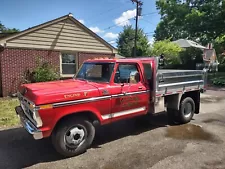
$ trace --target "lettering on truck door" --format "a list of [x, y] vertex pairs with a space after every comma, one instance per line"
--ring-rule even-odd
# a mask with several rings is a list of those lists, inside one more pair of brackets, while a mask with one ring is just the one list
[[135, 63], [126, 64], [122, 63], [118, 63], [117, 67], [113, 81], [112, 88], [113, 86], [112, 95], [112, 104], [111, 115], [112, 121], [127, 117], [128, 116], [135, 115], [139, 115], [147, 113], [148, 109], [148, 103], [149, 95], [145, 86], [143, 82], [144, 79], [141, 75], [139, 66]]

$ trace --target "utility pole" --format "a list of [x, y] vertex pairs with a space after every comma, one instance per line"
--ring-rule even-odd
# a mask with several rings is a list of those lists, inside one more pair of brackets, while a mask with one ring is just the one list
[[137, 40], [138, 26], [138, 16], [141, 16], [142, 8], [140, 7], [144, 4], [139, 0], [130, 0], [134, 3], [136, 3], [136, 17], [135, 32], [135, 36], [134, 43], [133, 54], [134, 58], [136, 56], [137, 46]]

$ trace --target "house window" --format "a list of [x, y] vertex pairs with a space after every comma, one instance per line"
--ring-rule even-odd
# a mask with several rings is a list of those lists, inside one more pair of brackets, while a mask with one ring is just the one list
[[61, 69], [63, 75], [71, 75], [76, 73], [76, 55], [74, 54], [62, 53], [61, 55], [62, 59], [61, 57], [62, 63], [61, 62], [62, 66], [61, 64], [62, 71]]

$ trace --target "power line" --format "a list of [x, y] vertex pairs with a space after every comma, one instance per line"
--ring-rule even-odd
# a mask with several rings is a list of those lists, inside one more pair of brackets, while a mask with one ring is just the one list
[[[106, 14], [107, 13], [107, 14], [110, 12], [116, 9], [119, 9], [122, 8], [123, 6], [120, 6], [120, 7], [117, 6], [99, 14], [99, 15], [102, 15], [103, 16], [103, 14]], [[95, 21], [88, 24], [95, 24], [102, 21], [102, 19], [100, 20], [100, 19], [95, 20]], [[128, 8], [127, 10], [129, 10]], [[97, 14], [96, 16], [98, 16]], [[104, 15], [105, 16], [105, 15]]]
[[151, 24], [151, 25], [156, 26], [156, 25], [147, 20], [146, 20], [142, 18], [141, 21], [144, 21]]
[[136, 18], [134, 17], [127, 19], [123, 21], [116, 24], [115, 24], [103, 29], [104, 30], [110, 29], [119, 25], [130, 20]]
[[[135, 19], [136, 16], [135, 16], [131, 18], [130, 18], [118, 23], [105, 28], [103, 30], [111, 29], [112, 28], [118, 26], [118, 25], [133, 19]], [[156, 13], [154, 12], [150, 13], [149, 13], [141, 15], [139, 16], [144, 16]]]
[[152, 13], [148, 13], [141, 15], [143, 16], [147, 16], [158, 13], [159, 12], [150, 12]]
[[[155, 32], [149, 32], [144, 34], [148, 37], [152, 37], [154, 33]], [[106, 41], [109, 43], [113, 41], [116, 41], [110, 44], [113, 44], [117, 43], [116, 40], [118, 39], [113, 39], [109, 41]], [[134, 40], [134, 37], [130, 38], [126, 40]]]

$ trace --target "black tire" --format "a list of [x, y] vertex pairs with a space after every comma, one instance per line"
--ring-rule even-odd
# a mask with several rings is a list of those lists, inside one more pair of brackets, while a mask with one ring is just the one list
[[[54, 131], [52, 135], [52, 141], [53, 145], [58, 153], [59, 153], [65, 157], [70, 157], [78, 155], [83, 153], [89, 148], [93, 141], [95, 134], [95, 129], [92, 123], [89, 121], [83, 118], [78, 117], [74, 117], [74, 118], [67, 119], [63, 121], [57, 127]], [[74, 141], [81, 140], [83, 140], [78, 145], [73, 144], [74, 142], [71, 144], [72, 140], [69, 144], [68, 142], [68, 138], [73, 139], [74, 139]], [[74, 135], [74, 132], [72, 135], [72, 130], [78, 130], [79, 133]], [[76, 139], [75, 137], [78, 137], [77, 140]]]
[[179, 124], [178, 114], [179, 112], [177, 110], [169, 108], [167, 108], [167, 114], [168, 124], [171, 125]]
[[191, 97], [187, 97], [183, 99], [180, 104], [179, 109], [179, 122], [183, 124], [187, 123], [191, 121], [194, 115], [195, 109], [195, 104], [192, 98]]

